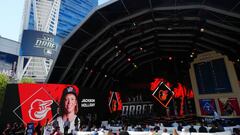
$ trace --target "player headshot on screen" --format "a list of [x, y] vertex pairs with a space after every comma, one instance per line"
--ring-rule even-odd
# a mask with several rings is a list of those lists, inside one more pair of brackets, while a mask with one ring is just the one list
[[229, 115], [236, 116], [236, 112], [232, 104], [230, 103], [232, 102], [226, 101], [226, 104], [225, 102], [223, 109], [224, 107], [224, 114], [227, 116], [231, 116]]
[[54, 123], [53, 126], [60, 129], [60, 132], [66, 134], [70, 134], [74, 132], [74, 131], [78, 131], [80, 126], [80, 120], [77, 116], [78, 108], [77, 95], [76, 90], [71, 86], [69, 86], [64, 89], [60, 102], [60, 106], [59, 115], [53, 122]]

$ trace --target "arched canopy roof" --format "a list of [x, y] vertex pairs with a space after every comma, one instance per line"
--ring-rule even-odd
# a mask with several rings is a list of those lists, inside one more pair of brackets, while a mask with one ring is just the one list
[[111, 1], [96, 8], [70, 35], [64, 42], [61, 49], [58, 57], [48, 79], [48, 82], [78, 84], [83, 86], [104, 88], [105, 89], [111, 85], [115, 80], [123, 79], [141, 72], [152, 74], [153, 71], [149, 71], [142, 68], [147, 64], [153, 65], [158, 60], [167, 57], [171, 57], [178, 61], [184, 62], [188, 62], [192, 60], [189, 56], [193, 53], [199, 53], [213, 50], [229, 56], [229, 58], [234, 60], [238, 59], [240, 48], [240, 0], [111, 0]]

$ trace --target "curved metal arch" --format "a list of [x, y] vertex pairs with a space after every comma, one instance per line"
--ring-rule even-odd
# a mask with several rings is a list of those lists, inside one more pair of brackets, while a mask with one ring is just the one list
[[[129, 64], [126, 64], [123, 67], [116, 72], [116, 74], [118, 76], [121, 72], [124, 71], [126, 68], [128, 68], [129, 66], [132, 66], [132, 63], [131, 64], [129, 63]], [[151, 55], [154, 54], [154, 52], [151, 53], [148, 53], [148, 55]], [[139, 59], [142, 58], [142, 57], [139, 57]], [[146, 57], [147, 55], [145, 55]], [[132, 68], [134, 68], [133, 66]], [[144, 56], [143, 57], [144, 57]]]
[[237, 18], [240, 18], [240, 16], [239, 15], [232, 12], [227, 12], [227, 11], [203, 5], [190, 5], [186, 6], [179, 6], [161, 7], [150, 9], [152, 10], [147, 9], [142, 11], [143, 12], [138, 12], [134, 14], [127, 16], [121, 19], [114, 22], [111, 22], [110, 25], [109, 25], [102, 30], [88, 42], [81, 47], [75, 54], [72, 60], [69, 64], [62, 76], [61, 75], [60, 81], [60, 83], [69, 71], [73, 64], [76, 59], [82, 50], [87, 47], [90, 43], [94, 41], [108, 29], [112, 27], [113, 25], [121, 22], [127, 19], [133, 18], [135, 15], [135, 17], [142, 14], [153, 10], [154, 11], [168, 10], [187, 9], [193, 9], [195, 8], [209, 10], [218, 13], [226, 15]]
[[147, 12], [149, 12], [149, 10], [145, 10], [141, 12], [138, 12], [129, 16], [127, 16], [121, 19], [111, 23], [106, 27], [102, 30], [89, 41], [76, 52], [73, 58], [68, 65], [66, 69], [60, 78], [60, 81], [58, 82], [62, 82], [66, 75], [67, 74], [74, 63], [74, 62], [82, 51], [90, 44], [103, 34], [103, 33], [109, 29], [113, 26], [119, 23], [130, 19], [131, 18], [139, 16]]
[[[122, 69], [121, 67], [125, 65], [125, 66], [129, 64], [132, 64], [132, 62], [124, 61], [123, 60], [121, 64], [120, 62], [116, 68], [112, 70], [113, 75], [114, 74], [118, 71]], [[149, 53], [150, 54], [154, 54], [151, 52], [152, 53], [149, 52], [141, 55], [147, 56], [145, 55]], [[136, 61], [138, 59], [133, 59], [133, 61]]]
[[100, 50], [104, 48], [106, 44], [107, 45], [111, 40], [111, 38], [107, 38], [109, 39], [106, 39], [106, 41], [93, 50], [88, 56], [85, 61], [87, 62], [91, 59], [89, 58], [93, 58], [91, 57], [94, 56], [94, 54], [95, 54]]
[[[139, 65], [140, 66], [144, 65], [145, 64], [149, 63], [156, 60], [159, 60], [159, 57], [154, 57], [156, 58], [149, 59], [145, 61], [140, 62]], [[129, 74], [130, 74], [135, 70], [137, 69], [135, 68], [133, 68], [133, 69], [126, 73], [126, 74], [124, 75], [129, 76]]]
[[94, 66], [98, 65], [99, 63], [103, 58], [108, 56], [115, 48], [113, 46], [112, 48], [107, 50], [107, 52], [106, 52], [101, 56], [98, 58], [94, 64]]

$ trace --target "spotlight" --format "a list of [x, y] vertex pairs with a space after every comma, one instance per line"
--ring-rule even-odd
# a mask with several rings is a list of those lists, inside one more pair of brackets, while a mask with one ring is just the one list
[[104, 77], [107, 78], [107, 75], [105, 73]]
[[167, 30], [169, 30], [169, 31], [173, 29], [174, 28], [168, 27]]
[[137, 69], [137, 65], [134, 63], [132, 63], [135, 69], [136, 67]]
[[240, 62], [240, 59], [237, 59], [237, 62]]
[[192, 58], [193, 56], [191, 53], [190, 57]]
[[142, 51], [144, 49], [141, 47], [139, 47], [139, 50]]
[[167, 59], [172, 60], [172, 57], [171, 56]]
[[200, 32], [204, 32], [205, 30], [206, 29], [202, 28], [201, 27]]
[[131, 60], [131, 58], [128, 58], [129, 63]]
[[115, 48], [117, 49], [118, 47], [116, 44]]

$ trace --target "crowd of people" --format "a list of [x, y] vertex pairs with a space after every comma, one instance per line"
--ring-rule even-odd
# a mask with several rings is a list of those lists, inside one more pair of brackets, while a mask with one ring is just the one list
[[7, 123], [5, 128], [2, 133], [2, 135], [17, 135], [15, 134], [19, 135], [23, 135], [25, 132], [25, 128], [23, 123], [20, 124], [16, 122], [14, 123]]
[[[208, 133], [223, 132], [224, 130], [223, 123], [218, 118], [211, 124], [211, 128], [205, 126], [206, 123], [203, 121], [200, 122], [198, 130], [195, 127], [196, 123], [188, 123], [178, 122], [169, 123], [171, 122], [161, 123], [150, 123], [138, 124], [127, 121], [124, 119], [120, 119], [122, 120], [108, 122], [108, 125], [98, 125], [90, 121], [86, 124], [80, 120], [77, 115], [78, 109], [77, 95], [76, 91], [73, 87], [69, 86], [70, 87], [65, 88], [62, 94], [61, 101], [60, 99], [59, 113], [58, 117], [51, 121], [47, 121], [45, 125], [42, 127], [39, 121], [36, 127], [35, 126], [34, 134], [39, 135], [43, 134], [48, 135], [62, 135], [75, 134], [79, 131], [87, 132], [91, 132], [92, 135], [129, 135], [129, 132], [137, 132], [144, 131], [149, 132], [149, 135], [176, 135], [187, 132], [193, 133], [191, 132]], [[2, 134], [4, 135], [17, 134], [24, 134], [27, 132], [23, 124], [18, 124], [16, 123], [12, 124], [8, 123]], [[167, 127], [169, 126], [173, 127], [173, 130], [169, 132]], [[113, 130], [112, 126], [113, 127], [122, 127], [117, 130]]]
[[[204, 122], [196, 123], [191, 123], [187, 125], [183, 125], [183, 123], [179, 122], [175, 122], [171, 123], [171, 131], [168, 131], [169, 127], [165, 127], [164, 124], [160, 123], [155, 123], [139, 125], [135, 125], [127, 123], [121, 123], [117, 122], [118, 127], [122, 127], [115, 131], [111, 128], [115, 126], [116, 125], [110, 125], [106, 126], [100, 125], [96, 125], [92, 124], [91, 126], [83, 124], [78, 126], [78, 128], [77, 129], [75, 124], [74, 126], [74, 130], [71, 130], [71, 132], [67, 132], [64, 129], [62, 130], [66, 132], [61, 132], [60, 128], [57, 126], [54, 127], [54, 121], [53, 121], [42, 127], [39, 123], [35, 128], [34, 133], [36, 135], [48, 134], [46, 135], [57, 135], [76, 134], [76, 131], [89, 132], [93, 135], [129, 135], [129, 132], [140, 132], [142, 131], [149, 132], [149, 135], [184, 135], [185, 132], [192, 133], [196, 132], [201, 133], [209, 133], [224, 132], [225, 130], [221, 122], [215, 121], [214, 120], [210, 127], [206, 126]], [[23, 124], [14, 123], [12, 124], [8, 123], [2, 134], [5, 135], [22, 135], [26, 133], [26, 129]], [[49, 132], [45, 132], [48, 128], [48, 126], [51, 126], [51, 131]]]

